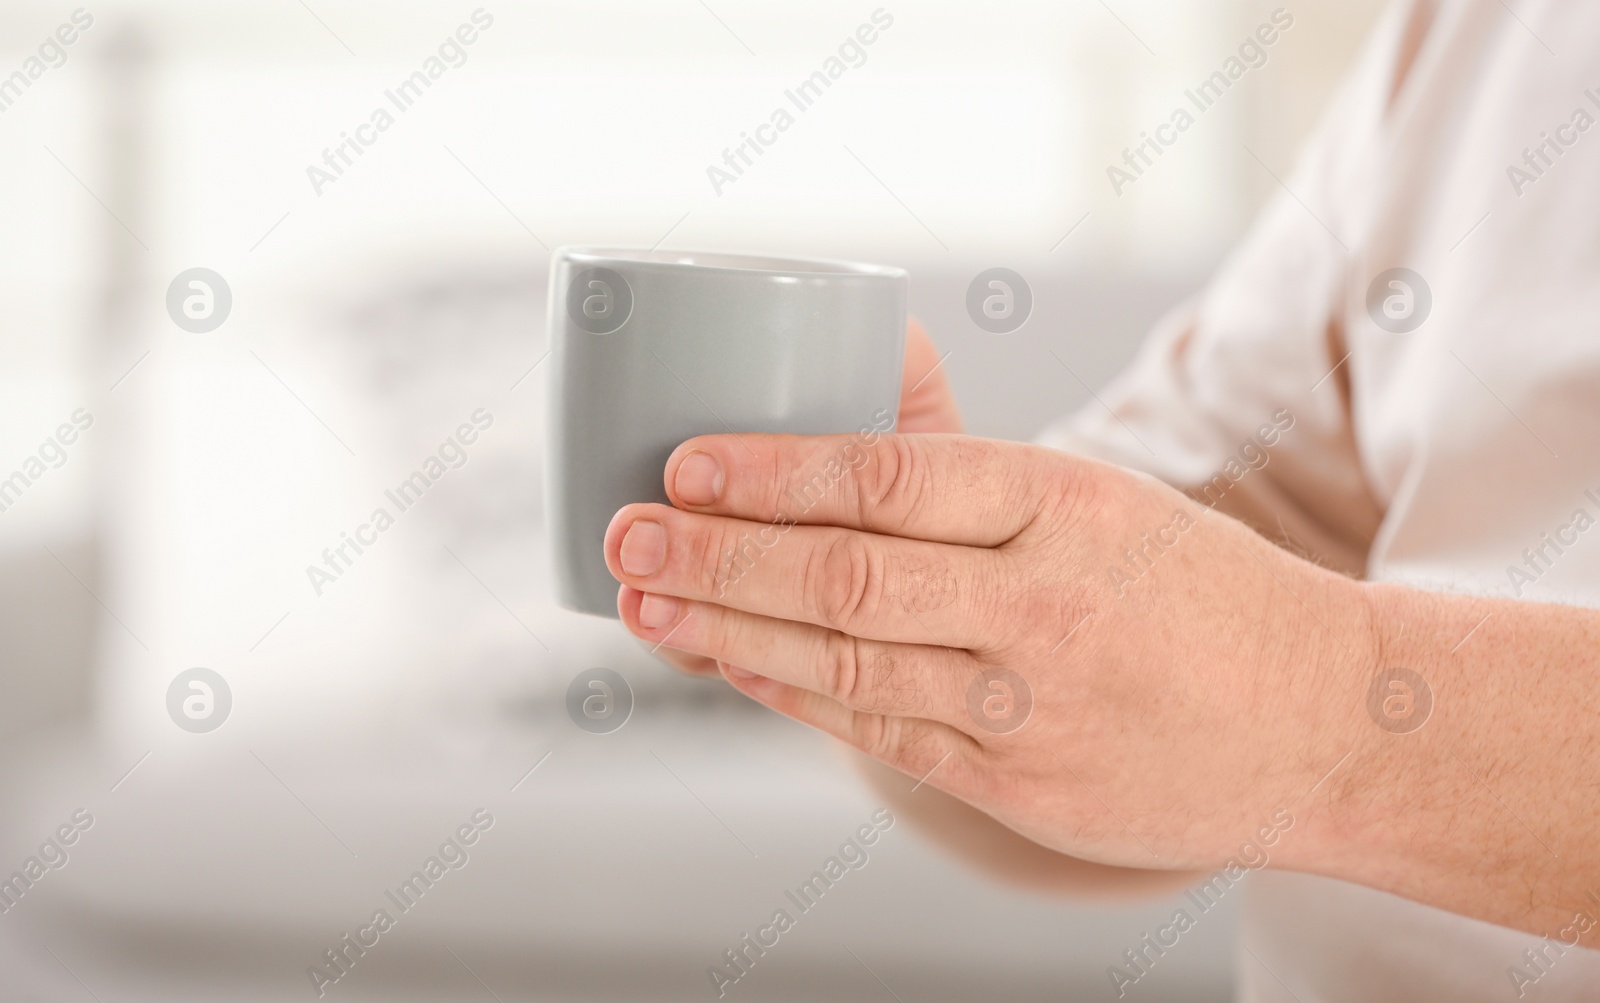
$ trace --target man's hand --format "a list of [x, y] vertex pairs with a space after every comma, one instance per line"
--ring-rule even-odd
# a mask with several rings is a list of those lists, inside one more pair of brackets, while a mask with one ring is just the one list
[[[1194, 873], [1103, 866], [1058, 853], [1024, 838], [973, 807], [933, 787], [916, 788], [896, 772], [863, 754], [852, 752], [851, 759], [865, 782], [901, 816], [917, 826], [933, 843], [991, 877], [1035, 891], [1103, 898], [1166, 893], [1194, 879]], [[913, 319], [908, 327], [897, 432], [962, 432], [962, 421], [938, 351], [920, 323]], [[686, 673], [698, 676], [719, 675], [716, 659], [675, 649], [670, 638], [655, 654]]]
[[[1600, 612], [1577, 607], [1449, 595], [1344, 578], [1276, 548], [1243, 525], [1146, 476], [1058, 452], [932, 431], [959, 421], [937, 371], [933, 405], [908, 393], [903, 434], [860, 436], [707, 435], [680, 445], [664, 470], [670, 505], [629, 505], [614, 517], [604, 543], [624, 625], [648, 644], [663, 642], [720, 670], [738, 690], [984, 812], [1035, 842], [1067, 857], [1130, 868], [1288, 868], [1350, 880], [1466, 915], [1577, 943], [1600, 925], [1600, 846], [1590, 837], [1600, 801], [1590, 766], [1600, 754]], [[1059, 869], [1057, 887], [1103, 884], [1107, 874]], [[929, 372], [908, 361], [908, 387]]]
[[909, 323], [903, 370], [901, 397], [896, 429], [900, 433], [958, 433], [963, 431], [963, 423], [937, 349], [920, 323], [914, 319]]
[[[961, 432], [963, 428], [959, 412], [937, 349], [920, 323], [913, 318], [908, 325], [899, 409], [896, 426], [898, 432]], [[714, 659], [680, 650], [671, 644], [657, 646], [651, 643], [656, 655], [687, 674], [697, 676], [716, 676], [719, 670]]]
[[755, 700], [824, 730], [911, 776], [955, 794], [1047, 848], [1108, 864], [1164, 868], [1217, 866], [1294, 809], [1346, 752], [1358, 703], [1332, 697], [1364, 684], [1376, 659], [1361, 585], [1283, 553], [1243, 527], [1148, 477], [1042, 448], [952, 435], [896, 435], [875, 437], [706, 436], [683, 443], [666, 465], [666, 485], [674, 506], [631, 505], [617, 513], [604, 543], [624, 622], [635, 635], [725, 664], [728, 681]]

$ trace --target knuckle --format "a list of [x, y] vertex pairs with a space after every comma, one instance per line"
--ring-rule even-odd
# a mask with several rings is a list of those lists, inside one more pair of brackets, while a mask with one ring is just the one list
[[804, 479], [802, 465], [792, 449], [776, 446], [760, 465], [766, 481], [764, 500], [766, 506], [775, 516], [788, 517], [793, 514], [788, 511], [797, 492], [802, 492]]
[[898, 765], [901, 757], [901, 724], [899, 719], [887, 715], [869, 714], [858, 714], [855, 724], [855, 735], [858, 747], [871, 756], [891, 765]]
[[843, 634], [833, 634], [828, 642], [824, 682], [827, 693], [842, 704], [855, 710], [878, 713], [910, 713], [920, 709], [919, 691], [910, 667], [891, 647]]
[[802, 587], [815, 622], [849, 635], [870, 617], [876, 604], [874, 581], [882, 578], [874, 573], [875, 549], [857, 534], [839, 533], [815, 549], [806, 565]]
[[823, 663], [822, 691], [846, 706], [854, 708], [859, 706], [863, 688], [861, 651], [858, 640], [848, 635], [834, 632], [827, 635]]
[[[927, 774], [944, 761], [951, 750], [934, 728], [910, 718], [875, 714], [858, 714], [854, 731], [858, 747], [873, 757], [912, 775]], [[935, 786], [942, 786], [947, 777], [929, 778]]]
[[863, 527], [896, 535], [914, 521], [928, 498], [931, 485], [931, 467], [924, 448], [916, 438], [902, 435], [882, 436], [866, 449], [867, 458], [853, 479], [857, 515]]
[[757, 573], [768, 551], [777, 545], [778, 533], [771, 525], [762, 524], [759, 528], [733, 520], [720, 520], [716, 528], [706, 533], [707, 539], [700, 544], [700, 584], [709, 598], [716, 602], [734, 593], [746, 577]]
[[697, 622], [692, 625], [687, 624], [687, 618], [679, 623], [687, 628], [683, 631], [692, 637], [704, 655], [714, 660], [730, 657], [736, 652], [748, 649], [748, 618], [739, 616], [713, 602], [695, 603], [691, 612]]
[[1084, 462], [1068, 465], [1053, 463], [1037, 463], [1040, 480], [1036, 494], [1041, 526], [1055, 527], [1058, 533], [1080, 532], [1095, 525], [1105, 513], [1123, 512], [1125, 504], [1132, 499], [1117, 497], [1117, 488], [1102, 465]]
[[[1075, 614], [1080, 605], [1070, 582], [1065, 582], [1053, 578], [1029, 583], [1017, 590], [1013, 606], [1029, 623], [1059, 625], [1062, 633], [1078, 622], [1082, 614]], [[1060, 639], [1059, 635], [1050, 639], [1052, 645]]]
[[1026, 601], [1030, 594], [1039, 592], [1028, 584], [1026, 563], [1010, 555], [993, 553], [985, 555], [966, 584], [961, 596], [963, 609], [971, 609], [970, 615], [975, 624], [990, 632], [1005, 631], [1007, 623], [1015, 622], [1011, 611], [1015, 603]]
[[[695, 566], [695, 584], [704, 595], [719, 598], [736, 585], [743, 572], [748, 570], [740, 550], [740, 533], [736, 523], [719, 521], [699, 532], [695, 545], [698, 562]], [[684, 521], [690, 525], [701, 520], [689, 519]]]

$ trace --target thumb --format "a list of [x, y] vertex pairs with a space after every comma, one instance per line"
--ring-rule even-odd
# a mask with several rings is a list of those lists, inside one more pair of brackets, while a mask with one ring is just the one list
[[963, 430], [963, 424], [939, 353], [920, 322], [913, 318], [908, 325], [897, 431], [907, 433], [929, 432], [958, 433]]

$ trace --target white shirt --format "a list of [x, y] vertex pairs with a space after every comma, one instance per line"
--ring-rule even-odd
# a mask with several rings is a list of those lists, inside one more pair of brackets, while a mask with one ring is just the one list
[[[1280, 544], [1353, 574], [1438, 589], [1600, 607], [1600, 529], [1578, 528], [1580, 510], [1600, 524], [1600, 6], [1570, 0], [1445, 0], [1436, 6], [1407, 1], [1388, 12], [1293, 174], [1205, 291], [1162, 323], [1139, 359], [1096, 403], [1047, 432], [1041, 441], [1144, 469], [1182, 487], [1209, 483], [1281, 408], [1295, 415], [1263, 466], [1230, 485], [1225, 506]], [[1535, 969], [1523, 955], [1541, 939], [1328, 878], [1267, 871], [1253, 876], [1244, 906], [1240, 976], [1245, 1001], [1515, 1000], [1514, 966], [1538, 980], [1522, 992], [1543, 1001], [1600, 1000], [1600, 952], [1571, 947]], [[1368, 286], [1397, 266], [1423, 277], [1432, 305], [1421, 318], [1422, 284], [1379, 282], [1378, 308], [1368, 311]], [[1499, 795], [1531, 825], [1539, 825], [1538, 801], [1515, 789], [1513, 771]], [[1407, 333], [1380, 327], [1386, 300], [1391, 314], [1422, 321]]]

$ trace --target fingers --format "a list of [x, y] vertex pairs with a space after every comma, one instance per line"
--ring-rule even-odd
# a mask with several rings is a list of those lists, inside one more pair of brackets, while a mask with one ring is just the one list
[[650, 642], [644, 642], [647, 649], [657, 658], [686, 675], [702, 678], [720, 676], [720, 671], [714, 659]]
[[1008, 556], [995, 551], [907, 540], [830, 527], [758, 525], [725, 517], [695, 514], [656, 504], [634, 504], [619, 510], [607, 531], [604, 546], [607, 566], [620, 583], [652, 594], [707, 601], [772, 618], [813, 624], [865, 639], [964, 648], [991, 646], [1006, 634], [996, 624]]
[[[720, 671], [714, 659], [666, 646], [658, 639], [646, 637], [635, 629], [635, 635], [651, 654], [684, 674], [702, 678], [721, 675]], [[618, 608], [623, 620], [628, 622], [624, 604], [630, 602], [637, 609], [639, 593], [622, 585], [618, 594]]]
[[963, 425], [938, 351], [921, 324], [913, 318], [909, 321], [898, 419], [895, 429], [900, 433], [942, 432], [957, 433], [962, 431]]
[[856, 638], [809, 624], [774, 619], [713, 604], [645, 594], [624, 586], [617, 603], [625, 626], [647, 643], [667, 642], [691, 656], [738, 666], [784, 683], [823, 695], [854, 711], [931, 719], [960, 728], [973, 727], [966, 706], [966, 690], [983, 666], [966, 651], [923, 645], [904, 645]]
[[762, 522], [789, 521], [810, 525], [832, 525], [897, 536], [991, 548], [1014, 538], [1037, 515], [1042, 503], [1059, 491], [1073, 462], [1063, 454], [1023, 444], [955, 435], [884, 435], [870, 428], [857, 435], [815, 436], [750, 435], [697, 437], [681, 444], [668, 460], [665, 472], [666, 491], [675, 507]]
[[750, 676], [731, 666], [724, 666], [724, 675], [732, 686], [759, 703], [800, 722], [812, 726], [917, 779], [945, 790], [959, 791], [973, 768], [981, 749], [972, 738], [944, 724], [923, 719], [877, 714], [851, 709], [828, 697], [763, 676]]

